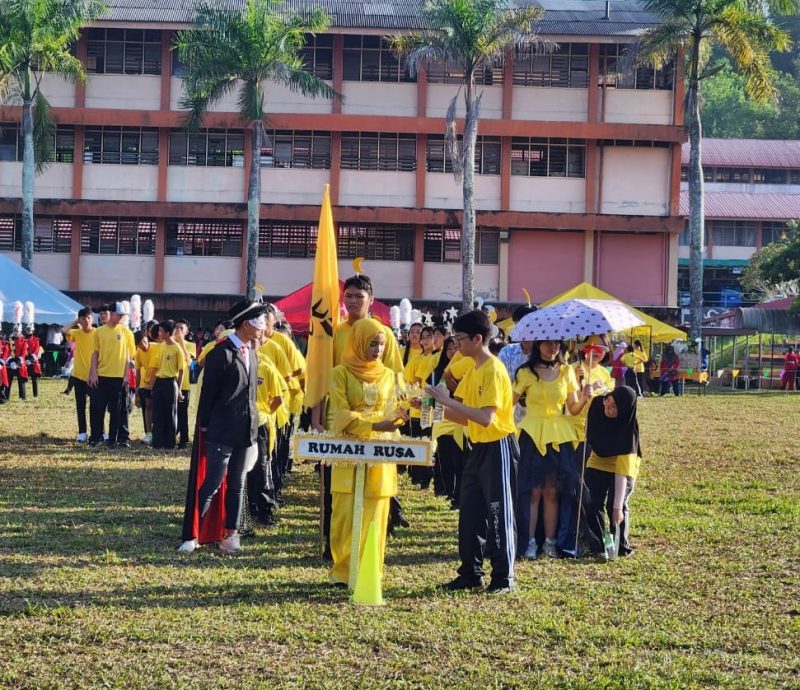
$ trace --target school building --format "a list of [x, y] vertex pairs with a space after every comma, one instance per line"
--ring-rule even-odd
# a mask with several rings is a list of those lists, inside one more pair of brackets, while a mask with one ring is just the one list
[[[787, 221], [800, 219], [800, 141], [785, 140], [719, 139], [703, 139], [702, 157], [705, 186], [704, 307], [709, 315], [737, 306], [751, 306], [755, 297], [745, 294], [739, 280], [751, 256], [761, 247], [781, 238], [785, 231]], [[688, 232], [684, 230], [679, 239], [679, 301], [683, 307], [688, 306], [689, 294], [688, 264], [689, 260]], [[687, 175], [689, 160], [689, 146], [687, 142], [683, 147], [681, 209], [686, 216], [689, 212]]]
[[[558, 46], [551, 54], [515, 53], [481, 76], [482, 102], [477, 155], [477, 293], [493, 301], [522, 302], [525, 287], [538, 302], [586, 280], [637, 306], [677, 306], [679, 237], [684, 225], [680, 205], [683, 88], [672, 66], [620, 74], [617, 64], [627, 44], [656, 21], [635, 0], [594, 1], [544, 0], [539, 32]], [[56, 119], [53, 162], [36, 180], [34, 272], [86, 302], [107, 294], [162, 295], [162, 303], [207, 308], [243, 291], [247, 183], [251, 158], [250, 135], [236, 114], [235, 93], [216, 104], [199, 131], [184, 130], [180, 105], [184, 67], [171, 49], [175, 31], [190, 27], [190, 2], [110, 0], [106, 16], [86, 29], [75, 48], [88, 73], [88, 83], [77, 86], [45, 74], [42, 82]], [[385, 35], [421, 28], [420, 0], [395, 0], [373, 3], [321, 0], [333, 20], [329, 32], [309, 39], [305, 54], [309, 68], [343, 95], [342, 100], [308, 99], [273, 84], [265, 85], [269, 132], [260, 155], [262, 186], [258, 278], [269, 296], [280, 297], [311, 281], [322, 185], [330, 184], [342, 276], [352, 275], [351, 259], [365, 256], [364, 271], [375, 279], [379, 299], [460, 300], [460, 186], [455, 182], [444, 146], [444, 117], [462, 77], [454, 65], [436, 64], [412, 79], [385, 42]], [[19, 257], [21, 174], [20, 108], [9, 102], [0, 108], [0, 251]], [[302, 7], [303, 1], [283, 2], [288, 11]]]

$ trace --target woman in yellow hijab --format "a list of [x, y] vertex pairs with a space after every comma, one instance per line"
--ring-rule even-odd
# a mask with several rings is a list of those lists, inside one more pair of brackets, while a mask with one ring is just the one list
[[[370, 318], [357, 320], [353, 326], [350, 342], [340, 365], [333, 369], [329, 394], [334, 433], [365, 439], [395, 435], [398, 427], [405, 421], [403, 412], [396, 405], [396, 374], [383, 365], [382, 358], [386, 342], [385, 332], [380, 323]], [[330, 539], [333, 564], [329, 572], [329, 583], [340, 586], [347, 586], [349, 573], [355, 478], [355, 468], [339, 465], [332, 469], [332, 510]], [[397, 465], [380, 463], [367, 466], [365, 483], [360, 546], [362, 555], [369, 525], [374, 521], [377, 529], [381, 568], [383, 564], [390, 500], [397, 492]]]

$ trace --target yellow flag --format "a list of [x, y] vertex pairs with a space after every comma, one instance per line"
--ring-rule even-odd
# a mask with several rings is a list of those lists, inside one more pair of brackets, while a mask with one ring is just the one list
[[306, 360], [307, 366], [305, 405], [310, 408], [321, 402], [328, 392], [331, 373], [333, 366], [333, 331], [339, 323], [339, 286], [336, 241], [329, 195], [329, 185], [325, 185], [320, 217], [316, 250], [312, 291], [309, 336]]

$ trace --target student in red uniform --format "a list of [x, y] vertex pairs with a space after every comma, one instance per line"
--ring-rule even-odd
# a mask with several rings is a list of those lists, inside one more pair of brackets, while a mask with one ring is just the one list
[[28, 346], [27, 341], [19, 331], [15, 331], [12, 335], [11, 354], [12, 355], [9, 361], [9, 399], [13, 379], [17, 378], [18, 392], [19, 398], [22, 400], [26, 399], [26, 386], [28, 378], [27, 360], [28, 354]]
[[29, 379], [31, 383], [33, 397], [38, 399], [38, 381], [42, 373], [40, 360], [41, 348], [40, 340], [35, 334], [32, 326], [27, 326], [25, 339], [27, 342], [28, 353], [26, 359], [28, 374]]
[[513, 396], [511, 381], [504, 365], [489, 352], [488, 345], [492, 325], [487, 315], [480, 311], [472, 311], [456, 319], [453, 326], [454, 337], [463, 356], [474, 359], [475, 365], [462, 379], [453, 399], [442, 387], [427, 387], [426, 392], [445, 408], [445, 418], [468, 427], [472, 447], [466, 456], [460, 493], [459, 531], [459, 551], [461, 562], [458, 577], [442, 587], [449, 591], [464, 590], [483, 591], [483, 559], [486, 554], [492, 562], [491, 581], [485, 592], [499, 594], [510, 592], [514, 586], [514, 563], [516, 555], [516, 535], [514, 501], [516, 492], [516, 473], [519, 451], [515, 434]]

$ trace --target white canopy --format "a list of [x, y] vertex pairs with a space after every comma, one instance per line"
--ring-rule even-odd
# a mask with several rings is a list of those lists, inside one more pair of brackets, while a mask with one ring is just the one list
[[31, 301], [35, 308], [35, 321], [39, 324], [65, 324], [75, 319], [78, 312], [83, 306], [40, 278], [26, 270], [6, 256], [0, 253], [0, 299], [3, 303], [3, 313], [0, 321], [11, 322], [13, 306], [16, 301], [22, 302]]

